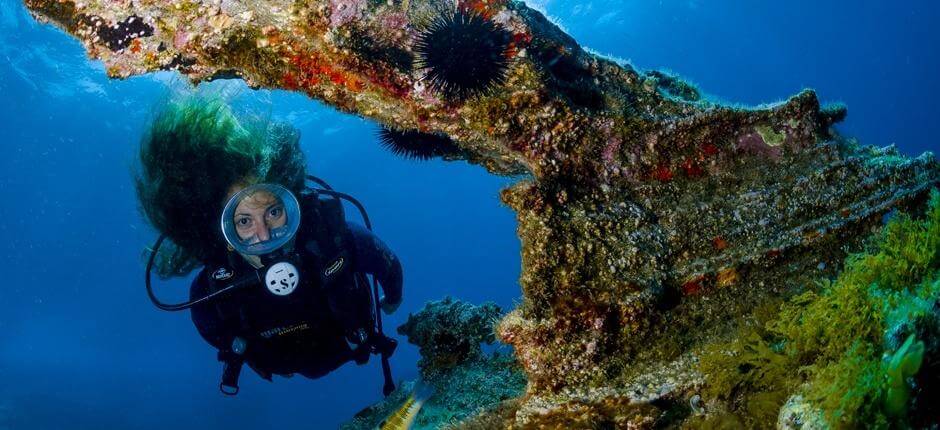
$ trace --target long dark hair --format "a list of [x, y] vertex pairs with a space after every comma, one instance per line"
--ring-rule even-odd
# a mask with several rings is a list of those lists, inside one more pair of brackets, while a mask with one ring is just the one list
[[139, 156], [140, 166], [135, 176], [136, 189], [142, 210], [151, 224], [172, 242], [163, 246], [157, 260], [156, 272], [163, 277], [184, 275], [200, 265], [223, 258], [226, 252], [219, 225], [219, 215], [228, 190], [235, 184], [256, 182], [277, 183], [299, 194], [304, 186], [305, 159], [299, 145], [299, 131], [288, 125], [253, 117], [237, 116], [223, 99], [204, 96], [191, 96], [186, 98], [169, 101], [160, 109], [141, 143]]

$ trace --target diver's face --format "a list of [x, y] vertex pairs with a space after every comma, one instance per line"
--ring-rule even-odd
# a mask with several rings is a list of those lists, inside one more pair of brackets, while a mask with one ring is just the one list
[[276, 196], [265, 190], [259, 190], [239, 202], [234, 212], [234, 225], [239, 238], [249, 244], [270, 240], [270, 230], [284, 226], [287, 222], [283, 203]]

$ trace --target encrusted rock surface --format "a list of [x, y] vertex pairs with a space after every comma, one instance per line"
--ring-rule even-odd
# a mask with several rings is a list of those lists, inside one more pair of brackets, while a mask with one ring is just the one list
[[[728, 331], [764, 302], [790, 293], [841, 262], [845, 254], [893, 208], [920, 204], [940, 175], [932, 154], [908, 159], [891, 148], [864, 147], [834, 134], [830, 126], [846, 115], [844, 107], [821, 107], [814, 93], [808, 90], [778, 104], [748, 109], [719, 105], [703, 99], [695, 88], [665, 73], [640, 71], [586, 51], [543, 16], [519, 1], [459, 1], [458, 10], [479, 14], [512, 35], [504, 54], [508, 64], [506, 76], [493, 90], [470, 98], [452, 99], [427, 86], [414, 43], [450, 2], [420, 0], [172, 1], [25, 0], [30, 9], [79, 38], [91, 56], [105, 61], [109, 75], [119, 78], [161, 69], [175, 69], [197, 81], [238, 76], [254, 86], [300, 91], [344, 111], [370, 118], [394, 128], [449, 136], [463, 151], [461, 156], [500, 175], [524, 173], [528, 178], [503, 191], [502, 200], [517, 211], [523, 258], [523, 304], [500, 323], [499, 337], [513, 346], [529, 380], [527, 392], [515, 409], [501, 412], [505, 424], [523, 426], [572, 424], [648, 426], [662, 419], [656, 398], [639, 401], [629, 392], [633, 381], [658, 374]], [[695, 388], [694, 368], [677, 369], [675, 383], [658, 398], [682, 399]]]
[[491, 344], [495, 341], [493, 328], [503, 313], [500, 308], [492, 302], [477, 306], [447, 298], [427, 303], [423, 309], [416, 314], [410, 314], [408, 320], [397, 329], [398, 333], [406, 336], [409, 342], [418, 346], [422, 357], [418, 364], [424, 377], [437, 369], [446, 369], [465, 362], [477, 360], [483, 356], [481, 344]]
[[[457, 424], [471, 415], [498, 412], [503, 405], [523, 393], [526, 381], [521, 368], [512, 356], [500, 352], [485, 353], [480, 344], [491, 344], [495, 341], [493, 331], [494, 325], [503, 314], [499, 307], [491, 302], [477, 306], [448, 298], [441, 301], [428, 302], [419, 313], [410, 315], [406, 323], [398, 328], [399, 333], [406, 335], [409, 342], [419, 346], [422, 358], [419, 363], [420, 377], [423, 383], [433, 387], [435, 392], [416, 417], [415, 429], [434, 429]], [[415, 381], [408, 381], [381, 402], [365, 409], [342, 427], [347, 430], [373, 429], [402, 405], [414, 388]]]
[[819, 430], [829, 428], [822, 416], [821, 412], [803, 399], [801, 395], [795, 395], [789, 398], [781, 410], [777, 425], [778, 429], [785, 430]]

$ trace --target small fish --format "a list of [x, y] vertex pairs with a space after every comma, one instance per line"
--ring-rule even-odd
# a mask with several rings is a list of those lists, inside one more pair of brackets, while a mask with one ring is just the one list
[[377, 428], [379, 430], [406, 430], [410, 429], [418, 413], [423, 405], [434, 393], [434, 388], [419, 381], [416, 384], [412, 392], [407, 399], [399, 409], [384, 420]]

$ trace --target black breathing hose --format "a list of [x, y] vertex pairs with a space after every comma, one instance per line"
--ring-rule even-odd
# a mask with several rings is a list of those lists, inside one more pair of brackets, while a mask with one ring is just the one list
[[371, 222], [362, 204], [358, 200], [351, 196], [347, 194], [341, 192], [330, 190], [318, 190], [319, 193], [336, 197], [342, 199], [346, 200], [355, 206], [359, 211], [364, 221], [365, 225], [369, 231], [372, 231], [372, 227]]
[[[363, 276], [371, 283], [377, 335], [382, 343], [379, 353], [380, 353], [382, 367], [384, 379], [383, 394], [387, 397], [395, 390], [395, 386], [390, 367], [389, 358], [391, 351], [388, 350], [388, 342], [384, 333], [382, 319], [378, 283], [373, 277]], [[307, 175], [308, 179], [320, 185], [324, 189], [318, 190], [319, 193], [328, 195], [348, 201], [358, 209], [368, 230], [372, 232], [372, 225], [364, 206], [356, 199], [350, 195], [340, 192], [335, 191], [324, 181], [312, 175]]]
[[[200, 298], [176, 304], [167, 304], [160, 301], [153, 291], [151, 283], [151, 274], [155, 259], [162, 244], [166, 238], [166, 235], [160, 235], [153, 246], [147, 264], [145, 274], [145, 284], [148, 295], [152, 303], [158, 308], [165, 311], [178, 311], [188, 309], [195, 305], [208, 301], [229, 291], [255, 281], [255, 279], [249, 277], [245, 280], [234, 283], [226, 287]], [[384, 379], [383, 394], [387, 397], [395, 388], [389, 362], [390, 353], [384, 333], [383, 328], [378, 282], [373, 278], [364, 276], [372, 288], [372, 296], [375, 314], [376, 330], [382, 344], [379, 352], [381, 356]], [[326, 182], [319, 178], [308, 174], [307, 179], [323, 187], [317, 193], [333, 196], [339, 199], [345, 200], [354, 205], [359, 211], [368, 230], [372, 232], [372, 225], [364, 206], [356, 199], [350, 195], [333, 190]], [[256, 280], [260, 283], [260, 277]], [[255, 272], [256, 277], [260, 276]]]
[[154, 244], [149, 257], [145, 273], [145, 284], [148, 295], [152, 303], [158, 308], [165, 311], [178, 311], [188, 309], [195, 305], [208, 301], [227, 292], [245, 285], [256, 281], [260, 282], [260, 278], [256, 271], [253, 277], [248, 276], [226, 287], [202, 297], [177, 304], [167, 304], [162, 302], [158, 299], [153, 291], [151, 283], [151, 274], [153, 265], [157, 254], [161, 245], [166, 238], [166, 235], [161, 235]]

